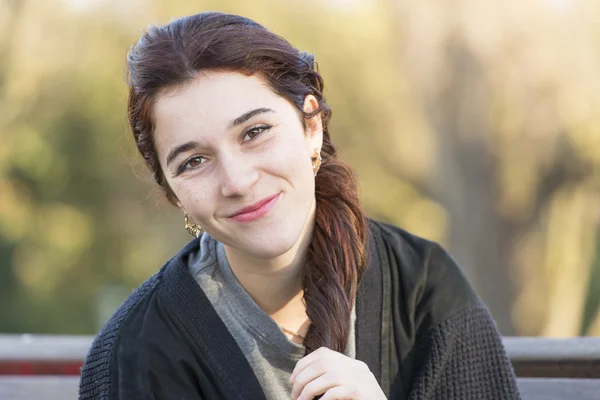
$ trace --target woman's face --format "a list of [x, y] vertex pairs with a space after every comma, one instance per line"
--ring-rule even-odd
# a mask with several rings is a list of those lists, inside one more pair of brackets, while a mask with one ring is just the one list
[[[155, 122], [155, 143], [161, 167], [168, 183], [178, 200], [179, 207], [188, 212], [199, 225], [212, 236], [226, 245], [257, 258], [274, 258], [286, 252], [302, 239], [305, 226], [313, 223], [315, 206], [314, 181], [311, 158], [322, 145], [322, 129], [318, 118], [304, 130], [298, 111], [290, 102], [273, 92], [260, 76], [246, 76], [239, 72], [203, 72], [192, 82], [180, 88], [162, 92], [158, 97], [153, 109]], [[307, 96], [304, 106], [305, 111], [312, 111], [319, 106], [314, 96]]]

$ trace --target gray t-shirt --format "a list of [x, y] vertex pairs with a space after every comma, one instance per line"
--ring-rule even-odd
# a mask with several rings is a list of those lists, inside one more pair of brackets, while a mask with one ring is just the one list
[[[188, 265], [190, 272], [205, 293], [220, 317], [238, 344], [253, 370], [268, 400], [289, 399], [292, 387], [288, 380], [296, 364], [304, 355], [305, 347], [289, 340], [276, 322], [261, 309], [241, 285], [229, 265], [223, 245], [205, 232], [200, 237], [200, 246], [198, 252], [189, 256]], [[356, 312], [353, 307], [351, 318], [350, 334], [348, 344], [344, 354], [355, 359], [355, 328]]]

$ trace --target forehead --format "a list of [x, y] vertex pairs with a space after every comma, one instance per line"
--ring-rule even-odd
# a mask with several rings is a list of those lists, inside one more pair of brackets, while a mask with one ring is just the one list
[[164, 133], [194, 131], [209, 129], [222, 131], [227, 128], [229, 122], [250, 110], [260, 107], [267, 107], [276, 110], [286, 105], [291, 106], [285, 99], [273, 92], [264, 79], [256, 74], [250, 76], [235, 72], [223, 72], [210, 71], [200, 73], [194, 80], [180, 87], [161, 92], [157, 97], [153, 108], [155, 124], [155, 133], [160, 136]]

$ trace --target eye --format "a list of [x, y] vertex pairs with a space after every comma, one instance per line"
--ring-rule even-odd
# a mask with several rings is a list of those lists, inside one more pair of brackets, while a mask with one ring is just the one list
[[[264, 131], [272, 127], [268, 125], [259, 125], [261, 126], [256, 126], [249, 129], [245, 132], [243, 142], [245, 142], [249, 140], [252, 140], [258, 136]], [[247, 140], [246, 137], [250, 137]]]
[[187, 161], [186, 166], [188, 166], [192, 168], [196, 167], [201, 164], [202, 164], [201, 160], [205, 159], [204, 158], [200, 156], [196, 156]]
[[182, 164], [181, 165], [178, 170], [178, 174], [184, 172], [185, 170], [194, 169], [200, 166], [200, 165], [204, 164], [205, 160], [205, 158], [201, 156], [193, 156], [187, 160]]

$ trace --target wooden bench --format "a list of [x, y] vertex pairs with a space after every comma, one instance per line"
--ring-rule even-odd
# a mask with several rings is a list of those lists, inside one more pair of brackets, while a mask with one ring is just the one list
[[559, 339], [523, 337], [508, 337], [503, 339], [506, 350], [518, 377], [547, 378], [577, 378], [600, 379], [600, 337], [586, 337]]
[[[557, 400], [561, 399], [600, 400], [600, 338], [547, 339], [543, 338], [512, 338], [503, 338], [507, 352], [514, 366], [523, 400]], [[77, 399], [78, 376], [79, 370], [93, 337], [85, 336], [6, 335], [0, 335], [0, 399], [5, 400], [46, 399]]]
[[594, 337], [586, 337], [558, 339], [523, 337], [505, 337], [503, 341], [509, 357], [516, 373], [521, 394], [524, 400], [554, 400], [563, 399], [600, 400], [600, 338]]

